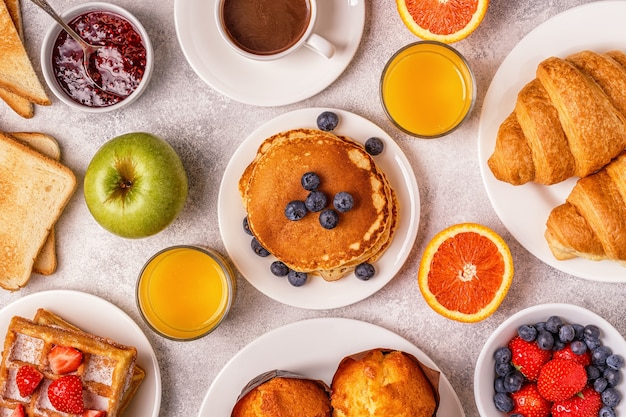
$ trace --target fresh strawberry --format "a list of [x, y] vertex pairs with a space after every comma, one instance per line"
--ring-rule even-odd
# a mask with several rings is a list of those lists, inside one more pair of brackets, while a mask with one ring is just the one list
[[23, 405], [22, 404], [18, 404], [13, 411], [10, 416], [11, 417], [25, 417], [25, 410]]
[[510, 395], [514, 401], [514, 408], [510, 414], [520, 414], [526, 417], [548, 417], [550, 414], [551, 403], [542, 397], [539, 392], [535, 383], [527, 383], [518, 391]]
[[22, 397], [26, 397], [32, 394], [38, 386], [43, 378], [43, 374], [36, 369], [32, 366], [28, 365], [22, 365], [18, 370], [16, 376], [16, 382], [19, 392]]
[[82, 415], [82, 417], [106, 417], [106, 411], [100, 410], [85, 410]]
[[56, 345], [50, 351], [48, 355], [48, 362], [53, 373], [61, 375], [73, 372], [77, 370], [81, 364], [83, 359], [83, 353], [72, 347]]
[[554, 352], [553, 355], [553, 359], [555, 358], [566, 359], [574, 361], [579, 363], [584, 366], [587, 366], [591, 364], [591, 357], [590, 352], [591, 351], [587, 350], [581, 355], [574, 353], [571, 348], [571, 345], [568, 343], [564, 348]]
[[546, 399], [553, 402], [557, 401], [561, 401], [571, 397], [583, 389], [587, 382], [587, 375], [584, 366], [579, 363], [570, 360], [562, 359], [552, 359], [543, 366], [540, 372], [537, 382], [537, 387], [540, 394]]
[[565, 400], [553, 403], [551, 411], [553, 417], [597, 417], [600, 409], [602, 406], [601, 395], [590, 387], [585, 387], [581, 392], [574, 396]]
[[84, 411], [84, 405], [81, 379], [75, 375], [65, 375], [54, 381], [48, 386], [48, 397], [52, 405], [59, 411], [72, 414], [82, 414]]
[[551, 359], [552, 352], [540, 349], [536, 342], [529, 342], [525, 341], [518, 336], [517, 336], [511, 340], [508, 345], [512, 353], [512, 357], [511, 362], [525, 377], [531, 381], [536, 381], [542, 366]]

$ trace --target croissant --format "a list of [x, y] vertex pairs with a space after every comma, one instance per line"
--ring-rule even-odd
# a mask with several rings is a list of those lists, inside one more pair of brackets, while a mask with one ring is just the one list
[[545, 236], [551, 251], [556, 259], [562, 260], [580, 257], [595, 260], [609, 259], [619, 261], [626, 266], [626, 150], [609, 164], [596, 173], [578, 180], [564, 204], [556, 207], [552, 210], [547, 220]]
[[555, 184], [573, 176], [584, 177], [595, 172], [608, 163], [626, 148], [626, 54], [616, 51], [601, 54], [590, 51], [583, 51], [564, 58], [549, 57], [538, 65], [535, 78], [522, 88], [517, 97], [514, 110], [499, 127], [494, 151], [488, 160], [488, 166], [497, 179], [516, 185], [532, 182], [548, 185]]

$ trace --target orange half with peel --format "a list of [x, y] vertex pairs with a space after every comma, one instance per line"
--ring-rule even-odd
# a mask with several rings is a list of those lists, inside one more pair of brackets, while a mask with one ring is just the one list
[[459, 41], [470, 35], [481, 23], [487, 11], [489, 0], [396, 0], [398, 11], [402, 20], [409, 30], [419, 37], [425, 40], [433, 40], [445, 43], [451, 43]]
[[420, 290], [429, 306], [442, 315], [453, 320], [470, 323], [483, 320], [495, 312], [507, 294], [513, 278], [514, 272], [512, 256], [506, 243], [496, 232], [482, 225], [474, 223], [462, 223], [447, 228], [438, 233], [428, 244], [423, 254], [418, 273], [418, 282]]

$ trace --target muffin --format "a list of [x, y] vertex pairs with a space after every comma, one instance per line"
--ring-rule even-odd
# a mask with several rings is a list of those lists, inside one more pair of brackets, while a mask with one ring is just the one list
[[[435, 381], [431, 382], [425, 371], [432, 375], [433, 370], [425, 369], [416, 358], [405, 352], [383, 349], [374, 349], [342, 359], [334, 375], [331, 386], [331, 404], [333, 408], [333, 417], [434, 417], [438, 404], [438, 394], [435, 388]], [[437, 372], [433, 377], [438, 378]]]
[[283, 371], [272, 371], [261, 375], [253, 380], [244, 388], [231, 413], [231, 417], [328, 417], [332, 416], [328, 387], [323, 382], [305, 378]]

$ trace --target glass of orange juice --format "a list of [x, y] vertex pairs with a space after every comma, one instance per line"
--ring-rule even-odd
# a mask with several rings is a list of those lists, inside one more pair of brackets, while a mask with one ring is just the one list
[[143, 267], [137, 282], [136, 294], [139, 310], [144, 320], [154, 331], [163, 336], [175, 340], [193, 340], [206, 335], [215, 329], [227, 315], [232, 305], [236, 289], [236, 280], [231, 268], [222, 256], [212, 249], [182, 245], [167, 248], [153, 255]]
[[381, 98], [384, 109], [391, 121], [400, 129], [410, 135], [422, 138], [434, 138], [446, 135], [459, 126], [467, 117], [474, 105], [476, 93], [475, 79], [467, 62], [461, 54], [449, 45], [434, 41], [419, 41], [403, 47], [392, 56], [386, 65], [381, 76], [380, 89]]

